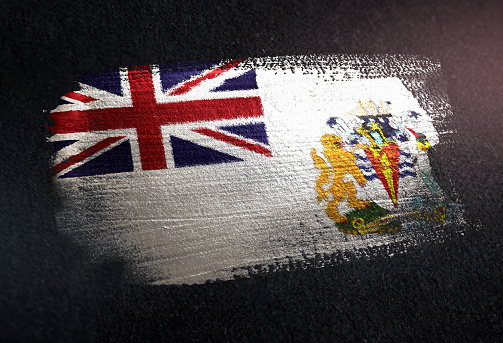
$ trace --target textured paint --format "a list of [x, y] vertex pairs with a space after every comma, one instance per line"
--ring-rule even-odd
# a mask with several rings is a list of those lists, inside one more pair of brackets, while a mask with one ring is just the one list
[[[144, 283], [198, 283], [245, 273], [248, 267], [300, 260], [306, 256], [358, 249], [400, 241], [406, 244], [416, 244], [420, 237], [433, 240], [441, 234], [443, 225], [462, 222], [461, 211], [433, 153], [435, 145], [441, 144], [448, 107], [444, 94], [431, 94], [423, 80], [440, 75], [439, 65], [427, 59], [395, 56], [297, 56], [260, 58], [201, 65], [170, 76], [174, 71], [161, 66], [124, 68], [120, 70], [120, 93], [115, 73], [102, 74], [99, 81], [81, 82], [81, 102], [74, 95], [50, 113], [55, 123], [49, 142], [64, 142], [54, 158], [54, 165], [59, 165], [53, 178], [62, 203], [58, 216], [58, 228], [99, 256], [119, 257], [129, 262], [131, 274], [141, 275]], [[133, 168], [122, 167], [86, 176], [62, 177], [100, 157], [100, 163], [107, 163], [107, 155], [125, 165], [131, 155]], [[326, 150], [321, 137], [337, 137], [344, 151]], [[110, 137], [125, 137], [90, 155], [85, 152]], [[112, 154], [105, 153], [128, 141]], [[103, 75], [111, 75], [109, 88]], [[343, 170], [337, 156], [345, 159]]]

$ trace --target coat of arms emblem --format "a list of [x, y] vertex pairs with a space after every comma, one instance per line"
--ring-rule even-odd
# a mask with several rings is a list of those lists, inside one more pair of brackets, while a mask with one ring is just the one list
[[320, 139], [323, 148], [318, 151], [313, 147], [311, 154], [315, 167], [320, 171], [315, 183], [318, 202], [325, 204], [325, 212], [335, 223], [339, 230], [351, 234], [385, 233], [395, 231], [406, 227], [429, 224], [441, 224], [460, 208], [454, 201], [454, 194], [438, 160], [437, 155], [429, 137], [436, 139], [436, 132], [428, 115], [410, 111], [393, 114], [390, 101], [369, 102], [359, 102], [356, 110], [344, 116], [330, 118], [327, 124], [330, 128]]

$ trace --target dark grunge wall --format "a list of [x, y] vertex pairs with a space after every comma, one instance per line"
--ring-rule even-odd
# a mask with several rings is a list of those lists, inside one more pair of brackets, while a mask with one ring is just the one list
[[[203, 2], [129, 1], [108, 3], [100, 1], [45, 1], [1, 2], [1, 33], [0, 202], [0, 338], [4, 341], [218, 341], [256, 341], [481, 342], [497, 342], [503, 333], [503, 269], [501, 223], [503, 100], [503, 3], [496, 1], [260, 1]], [[60, 96], [76, 87], [73, 82], [79, 74], [111, 70], [125, 65], [229, 58], [323, 53], [412, 54], [438, 59], [443, 65], [443, 83], [452, 105], [455, 149], [440, 152], [446, 164], [446, 171], [458, 191], [472, 228], [462, 234], [453, 234], [440, 244], [425, 244], [390, 259], [376, 248], [369, 260], [337, 261], [325, 268], [298, 268], [270, 273], [264, 272], [247, 279], [192, 286], [155, 287], [129, 284], [123, 280], [124, 263], [119, 260], [97, 260], [56, 231], [54, 214], [59, 200], [51, 187], [44, 127], [51, 124], [42, 111], [56, 107]]]

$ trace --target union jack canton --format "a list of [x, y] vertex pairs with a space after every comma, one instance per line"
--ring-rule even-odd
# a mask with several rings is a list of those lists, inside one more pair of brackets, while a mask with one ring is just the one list
[[[56, 152], [62, 149], [73, 150], [71, 157], [55, 163], [54, 172], [58, 178], [77, 177], [116, 173], [153, 170], [242, 161], [249, 157], [250, 153], [271, 157], [265, 125], [260, 119], [263, 115], [262, 103], [257, 91], [256, 70], [236, 70], [241, 60], [234, 60], [221, 64], [212, 63], [198, 64], [193, 63], [128, 67], [115, 72], [88, 75], [79, 79], [80, 90], [64, 94], [59, 105], [50, 115], [55, 125], [49, 129], [57, 135], [50, 142]], [[75, 139], [75, 133], [86, 133], [85, 139]], [[135, 161], [136, 157], [132, 150], [138, 149], [139, 161]], [[132, 147], [131, 140], [137, 141], [137, 146]]]

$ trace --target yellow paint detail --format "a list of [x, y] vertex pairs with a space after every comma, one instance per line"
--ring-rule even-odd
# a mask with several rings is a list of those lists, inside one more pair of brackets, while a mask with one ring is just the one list
[[[341, 138], [335, 135], [324, 134], [320, 140], [324, 147], [323, 152], [325, 159], [319, 156], [314, 148], [310, 151], [315, 166], [320, 172], [315, 185], [318, 194], [317, 199], [319, 203], [323, 200], [327, 202], [326, 213], [333, 220], [339, 223], [343, 223], [347, 221], [347, 217], [340, 215], [338, 210], [339, 204], [346, 199], [353, 208], [357, 209], [366, 208], [371, 202], [356, 198], [356, 189], [352, 181], [344, 181], [343, 179], [348, 175], [352, 175], [360, 185], [365, 185], [367, 181], [363, 174], [356, 164], [356, 155], [351, 151], [344, 150], [342, 147], [342, 142]], [[334, 198], [331, 201], [329, 195]]]
[[383, 226], [395, 220], [414, 220], [429, 221], [438, 224], [442, 224], [445, 220], [446, 209], [442, 206], [438, 206], [432, 211], [415, 211], [403, 213], [394, 214], [382, 217], [374, 221], [367, 224], [357, 221], [362, 218], [356, 218], [352, 223], [355, 230], [347, 233], [358, 234], [366, 234], [373, 233], [377, 232], [382, 233], [393, 231], [393, 229], [386, 230], [381, 228]]
[[362, 116], [364, 116], [371, 115], [369, 116], [386, 114], [391, 112], [391, 107], [386, 103], [382, 101], [380, 101], [378, 105], [373, 101], [371, 100], [365, 101], [367, 102], [358, 101], [358, 106], [355, 111], [355, 113], [351, 115]]
[[380, 124], [378, 123], [373, 122], [371, 123], [371, 127], [370, 129], [366, 129], [363, 127], [357, 128], [356, 132], [366, 137], [371, 143], [371, 147], [380, 151], [381, 149], [379, 145], [370, 134], [371, 131], [378, 131], [383, 141], [387, 143], [387, 144], [392, 143], [396, 144], [396, 142], [392, 139], [386, 138], [383, 132], [382, 133], [382, 128]]
[[365, 224], [363, 219], [361, 218], [355, 218], [352, 222], [353, 227], [358, 230], [359, 228], [364, 227]]
[[431, 147], [430, 143], [429, 143], [426, 139], [424, 143], [418, 141], [417, 144], [417, 148], [420, 150], [427, 152]]
[[380, 156], [380, 161], [383, 168], [383, 173], [384, 175], [390, 191], [393, 203], [397, 204], [396, 203], [397, 201], [396, 194], [396, 190], [394, 189], [393, 178], [393, 172], [392, 165], [388, 158], [387, 159], [387, 155], [383, 153], [381, 157]]
[[367, 138], [370, 142], [370, 146], [365, 146], [366, 149], [370, 150], [375, 157], [378, 158], [382, 166], [384, 175], [391, 194], [391, 199], [394, 204], [397, 204], [397, 199], [396, 192], [393, 181], [393, 169], [392, 165], [382, 147], [375, 140], [371, 135], [370, 132], [375, 131], [379, 133], [382, 140], [387, 144], [396, 144], [395, 140], [388, 138], [386, 138], [382, 131], [382, 126], [378, 123], [372, 122], [369, 130], [363, 127], [358, 128], [356, 132], [362, 135]]

